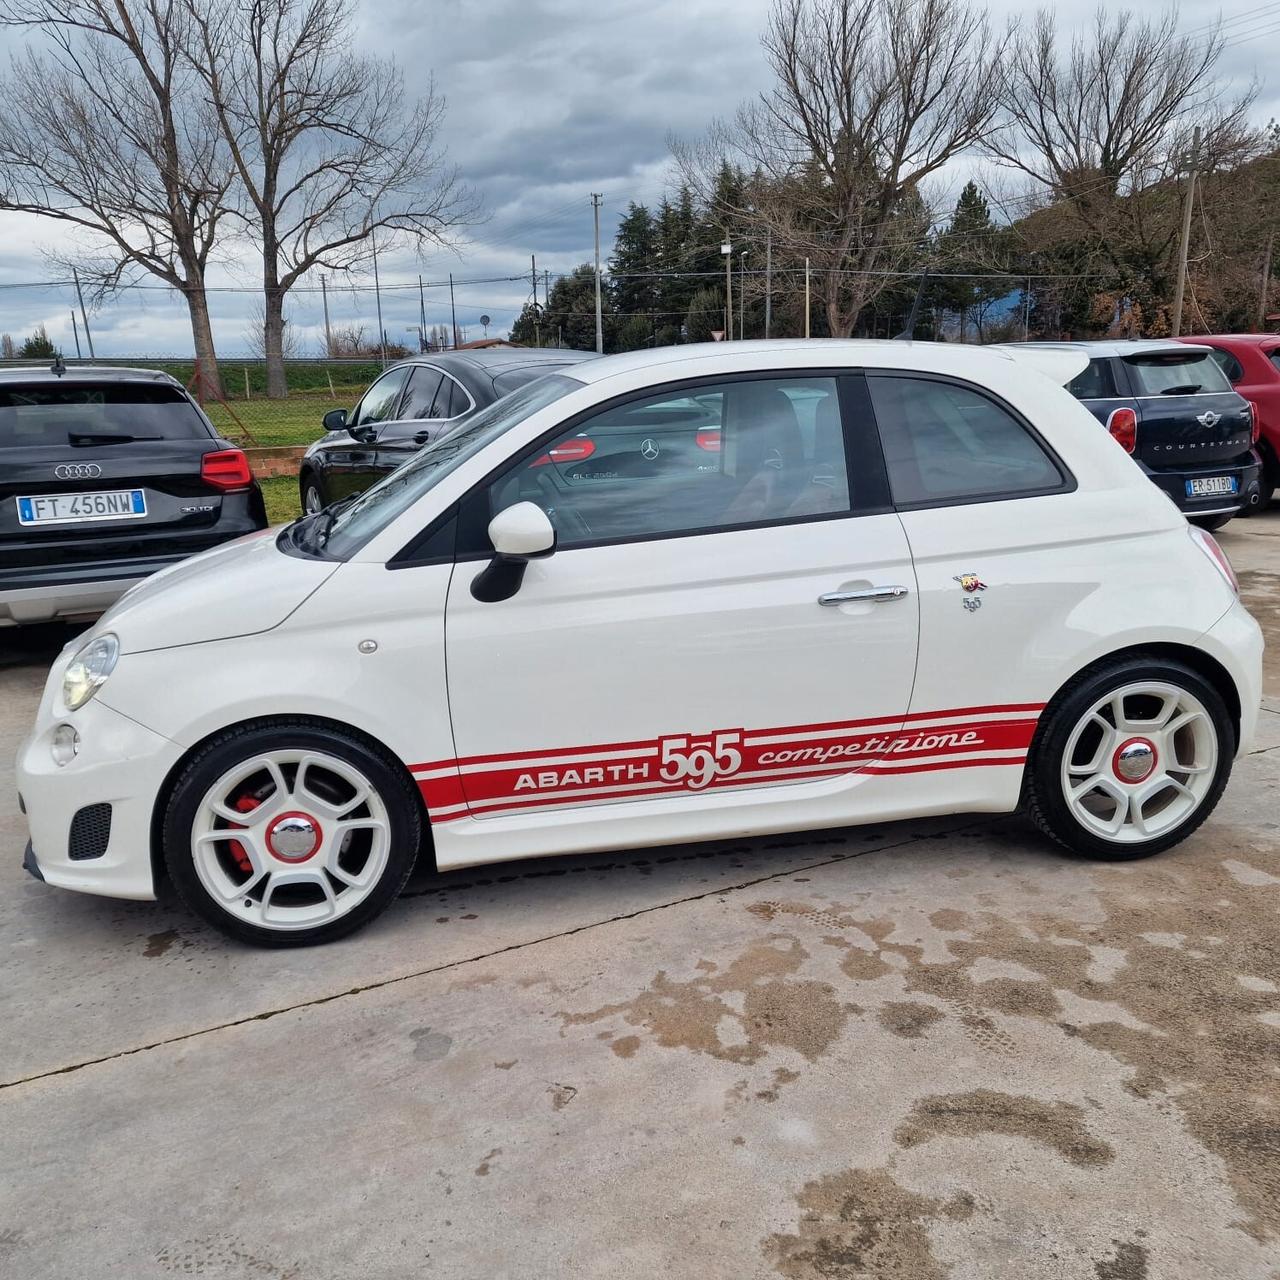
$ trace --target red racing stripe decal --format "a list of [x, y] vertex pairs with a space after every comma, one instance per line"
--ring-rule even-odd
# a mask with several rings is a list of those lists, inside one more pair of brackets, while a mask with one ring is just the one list
[[471, 816], [488, 817], [553, 806], [575, 806], [731, 787], [741, 788], [820, 780], [856, 772], [880, 775], [953, 768], [1023, 764], [1043, 704], [1008, 704], [913, 713], [903, 718], [870, 719], [754, 730], [732, 729], [706, 734], [669, 735], [654, 740], [440, 760], [411, 766], [434, 824]]

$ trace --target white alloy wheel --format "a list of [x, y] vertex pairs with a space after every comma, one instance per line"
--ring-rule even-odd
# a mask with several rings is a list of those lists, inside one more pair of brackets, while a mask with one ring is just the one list
[[325, 751], [274, 748], [254, 754], [225, 772], [206, 790], [196, 810], [190, 833], [192, 859], [197, 877], [209, 896], [238, 921], [272, 931], [312, 929], [342, 918], [364, 902], [378, 884], [387, 866], [391, 836], [387, 808], [371, 781], [354, 765]]
[[1082, 827], [1104, 840], [1120, 844], [1136, 844], [1153, 840], [1181, 825], [1196, 812], [1213, 788], [1219, 761], [1220, 742], [1213, 716], [1197, 696], [1178, 685], [1157, 681], [1130, 682], [1098, 699], [1075, 723], [1062, 756], [1060, 781], [1069, 812]]

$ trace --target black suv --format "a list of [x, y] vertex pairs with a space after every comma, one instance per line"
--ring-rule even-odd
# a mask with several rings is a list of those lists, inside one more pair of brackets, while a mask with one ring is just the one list
[[190, 555], [267, 526], [264, 501], [244, 453], [219, 434], [179, 382], [163, 372], [94, 366], [65, 367], [58, 361], [51, 367], [0, 369], [0, 626], [91, 617], [101, 612], [139, 579]]
[[1067, 386], [1192, 522], [1209, 529], [1219, 528], [1235, 516], [1257, 507], [1260, 501], [1260, 458], [1254, 447], [1260, 430], [1249, 403], [1234, 391], [1210, 349], [1168, 340], [1109, 340], [1066, 344], [1080, 349], [1090, 357], [1088, 367]]

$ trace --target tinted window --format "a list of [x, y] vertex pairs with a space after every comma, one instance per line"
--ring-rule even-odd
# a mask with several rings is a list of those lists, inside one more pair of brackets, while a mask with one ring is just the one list
[[1228, 351], [1216, 348], [1211, 352], [1211, 357], [1218, 365], [1231, 383], [1237, 383], [1244, 379], [1244, 370], [1238, 359]]
[[905, 376], [876, 375], [868, 378], [883, 443], [892, 492], [896, 503], [936, 503], [981, 497], [997, 498], [1058, 488], [1063, 478], [1057, 466], [1034, 437], [1011, 412], [975, 389], [946, 382]]
[[1116, 398], [1117, 390], [1111, 362], [1109, 358], [1091, 359], [1085, 370], [1069, 383], [1067, 388], [1073, 396], [1081, 400]]
[[431, 443], [340, 512], [329, 529], [323, 550], [335, 557], [344, 559], [381, 531], [452, 471], [515, 425], [569, 393], [583, 389], [581, 383], [566, 376], [552, 375], [537, 381], [473, 415], [457, 429]]
[[353, 418], [353, 425], [369, 425], [388, 420], [394, 413], [409, 370], [407, 366], [391, 370], [375, 381], [362, 399]]
[[201, 416], [179, 389], [161, 384], [96, 383], [76, 381], [0, 385], [0, 448], [71, 444], [74, 437], [97, 435], [122, 438], [119, 443], [160, 439], [209, 439], [210, 433]]
[[1147, 396], [1227, 392], [1231, 390], [1230, 383], [1217, 362], [1209, 352], [1186, 351], [1124, 357], [1138, 395]]
[[464, 390], [450, 377], [446, 375], [442, 379], [434, 401], [432, 417], [443, 419], [449, 419], [465, 412], [468, 402], [468, 398]]
[[607, 409], [534, 451], [493, 484], [485, 495], [487, 518], [519, 501], [534, 501], [549, 514], [562, 547], [626, 538], [642, 538], [850, 512], [848, 480], [836, 382], [830, 378], [790, 378], [711, 384], [681, 395], [661, 394]]
[[431, 411], [442, 377], [441, 373], [437, 370], [425, 367], [415, 367], [409, 378], [404, 410], [401, 415], [407, 419], [426, 419], [435, 416]]
[[1269, 359], [1278, 370], [1280, 370], [1280, 348], [1278, 348], [1269, 353]]

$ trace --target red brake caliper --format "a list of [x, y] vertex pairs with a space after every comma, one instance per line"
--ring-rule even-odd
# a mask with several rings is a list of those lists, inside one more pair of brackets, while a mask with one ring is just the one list
[[[229, 841], [229, 846], [240, 870], [247, 874], [252, 872], [253, 868], [250, 858], [239, 841]], [[251, 795], [245, 795], [234, 801], [232, 806], [238, 813], [249, 813], [258, 807], [261, 801]], [[233, 829], [244, 829], [238, 824], [228, 824]]]

